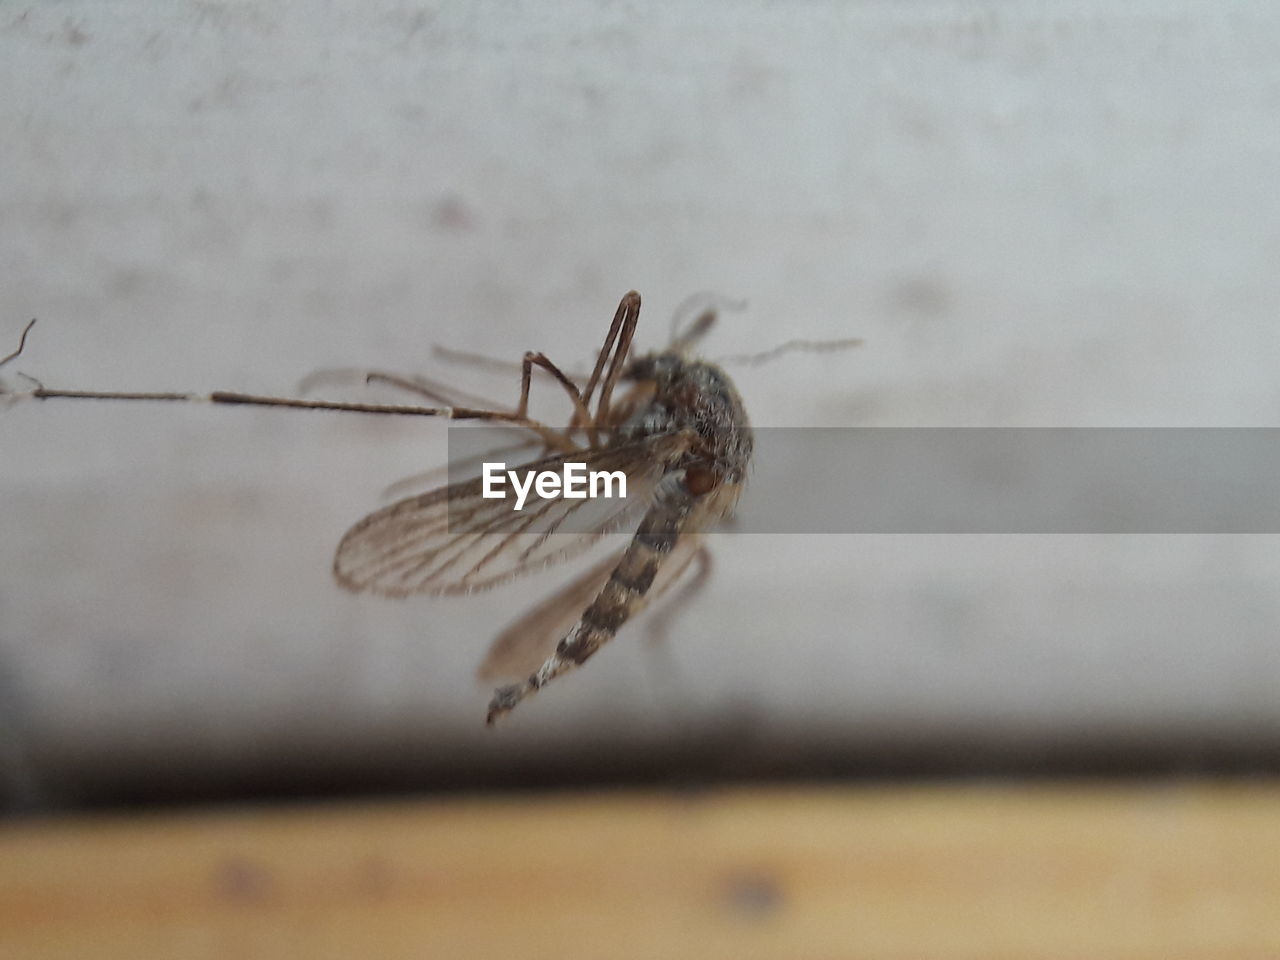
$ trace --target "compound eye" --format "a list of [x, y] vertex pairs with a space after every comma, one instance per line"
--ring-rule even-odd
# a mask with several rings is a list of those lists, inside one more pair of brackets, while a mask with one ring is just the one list
[[694, 496], [699, 496], [709, 492], [719, 485], [721, 479], [713, 470], [702, 468], [693, 468], [686, 470], [684, 482], [687, 491]]

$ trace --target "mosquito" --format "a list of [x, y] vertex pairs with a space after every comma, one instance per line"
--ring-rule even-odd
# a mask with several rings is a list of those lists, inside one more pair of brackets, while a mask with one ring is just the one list
[[[600, 508], [603, 501], [531, 496], [516, 523], [508, 501], [483, 498], [480, 478], [462, 481], [397, 501], [364, 517], [344, 533], [331, 566], [337, 582], [347, 590], [389, 596], [466, 594], [487, 589], [581, 554], [605, 535], [635, 528], [626, 547], [605, 558], [500, 634], [481, 669], [482, 678], [513, 673], [513, 664], [527, 665], [524, 680], [495, 688], [485, 719], [490, 726], [548, 683], [585, 663], [651, 602], [678, 581], [696, 557], [708, 564], [700, 535], [731, 515], [741, 495], [753, 449], [753, 436], [741, 397], [721, 365], [696, 358], [692, 347], [716, 321], [715, 308], [705, 309], [663, 350], [633, 357], [632, 347], [641, 305], [640, 294], [632, 290], [622, 297], [589, 377], [568, 376], [542, 353], [526, 352], [521, 363], [520, 397], [514, 412], [462, 406], [421, 407], [281, 398], [237, 393], [111, 393], [49, 389], [38, 383], [24, 395], [0, 389], [9, 398], [207, 401], [370, 413], [422, 415], [496, 423], [528, 431], [542, 446], [544, 455], [516, 470], [560, 470], [568, 462], [626, 474], [629, 496]], [[535, 368], [547, 372], [567, 394], [573, 409], [567, 426], [559, 429], [529, 417], [529, 396]], [[860, 345], [860, 339], [821, 341], [791, 340], [765, 353], [727, 358], [721, 362], [760, 363], [794, 350], [822, 351]], [[366, 376], [447, 403], [449, 397], [426, 382], [374, 372]], [[574, 514], [595, 505], [587, 523], [573, 532], [558, 532]], [[16, 351], [0, 361], [4, 365], [22, 353], [30, 323]]]
[[[542, 354], [525, 354], [516, 416], [545, 441], [554, 436], [560, 452], [519, 469], [558, 469], [568, 461], [625, 473], [630, 496], [592, 520], [592, 529], [576, 534], [509, 534], [511, 511], [507, 502], [482, 499], [479, 481], [471, 480], [401, 500], [364, 518], [344, 535], [335, 554], [334, 575], [346, 589], [390, 595], [462, 593], [491, 587], [576, 554], [627, 521], [626, 513], [642, 504], [638, 525], [621, 555], [591, 570], [565, 592], [566, 598], [591, 597], [549, 656], [521, 682], [496, 688], [486, 716], [489, 725], [556, 678], [585, 663], [642, 609], [664, 566], [672, 565], [663, 581], [672, 583], [696, 553], [696, 536], [731, 513], [739, 497], [754, 443], [743, 402], [722, 368], [691, 356], [692, 343], [711, 325], [709, 312], [663, 351], [633, 357], [631, 351], [642, 299], [634, 290], [623, 296], [590, 376], [582, 388]], [[560, 432], [526, 418], [532, 367], [545, 368], [568, 394], [574, 410], [568, 427]], [[523, 511], [552, 531], [588, 501], [557, 498], [535, 499]]]

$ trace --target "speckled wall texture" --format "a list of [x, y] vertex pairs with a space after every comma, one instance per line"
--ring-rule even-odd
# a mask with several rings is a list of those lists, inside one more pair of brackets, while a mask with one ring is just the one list
[[[1280, 419], [1280, 126], [1280, 8], [1270, 3], [438, 3], [67, 3], [0, 5], [0, 356], [38, 316], [26, 354], [0, 372], [9, 390], [26, 389], [19, 370], [60, 388], [294, 391], [310, 372], [351, 367], [426, 373], [513, 404], [516, 378], [442, 364], [432, 343], [517, 359], [530, 348], [581, 369], [628, 288], [645, 294], [638, 343], [660, 346], [679, 302], [701, 290], [744, 301], [707, 339], [710, 356], [765, 350], [791, 337], [864, 337], [862, 349], [732, 370], [754, 422], [772, 426], [1275, 426]], [[1273, 536], [743, 536], [719, 543], [713, 579], [655, 647], [640, 626], [490, 732], [474, 673], [493, 634], [563, 579], [551, 573], [475, 599], [385, 601], [340, 592], [328, 570], [336, 540], [393, 482], [441, 463], [445, 432], [437, 425], [280, 411], [30, 401], [0, 408], [0, 790], [11, 805], [258, 789], [503, 780], [545, 769], [573, 777], [782, 770], [794, 762], [872, 770], [894, 756], [963, 769], [1004, 757], [1033, 770], [1060, 757], [1248, 761], [1280, 745], [1280, 543]], [[350, 375], [324, 395], [396, 397], [358, 388]]]

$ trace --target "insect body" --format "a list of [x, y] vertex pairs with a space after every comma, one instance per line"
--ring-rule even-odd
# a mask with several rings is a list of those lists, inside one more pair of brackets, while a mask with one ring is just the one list
[[603, 588], [543, 665], [521, 683], [498, 688], [489, 707], [488, 722], [513, 708], [521, 699], [592, 656], [643, 605], [659, 571], [681, 539], [707, 527], [733, 511], [753, 446], [743, 404], [729, 379], [718, 367], [687, 358], [680, 350], [645, 356], [632, 364], [623, 378], [653, 388], [652, 398], [623, 423], [616, 432], [621, 443], [643, 442], [655, 437], [680, 438], [669, 449], [664, 474], [655, 487], [653, 499], [631, 541]]
[[[588, 572], [597, 582], [592, 598], [549, 655], [521, 682], [496, 689], [488, 710], [490, 724], [532, 693], [593, 655], [657, 592], [671, 585], [694, 556], [698, 534], [730, 513], [736, 505], [752, 450], [752, 437], [741, 399], [722, 368], [691, 357], [691, 342], [709, 327], [713, 315], [705, 314], [666, 350], [627, 361], [641, 300], [633, 291], [625, 296], [584, 390], [540, 354], [525, 354], [520, 405], [514, 414], [491, 413], [483, 417], [526, 427], [559, 453], [522, 468], [555, 468], [568, 461], [583, 461], [592, 469], [624, 470], [631, 494], [624, 503], [599, 507], [582, 533], [559, 532], [584, 501], [534, 498], [518, 515], [502, 502], [481, 499], [478, 479], [400, 501], [361, 520], [344, 536], [335, 555], [334, 574], [344, 587], [398, 596], [416, 593], [460, 593], [489, 587], [578, 553], [603, 534], [637, 522], [632, 539], [600, 584], [601, 568]], [[527, 401], [531, 368], [536, 365], [552, 373], [574, 401], [574, 416], [563, 432], [527, 418]], [[620, 383], [627, 388], [615, 404], [612, 392]]]

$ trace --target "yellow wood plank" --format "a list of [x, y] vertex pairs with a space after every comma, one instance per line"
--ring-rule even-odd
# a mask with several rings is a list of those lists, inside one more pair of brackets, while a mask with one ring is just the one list
[[13, 824], [0, 828], [0, 956], [7, 958], [350, 958], [359, 957], [528, 958], [945, 958], [1280, 958], [1280, 787], [1272, 784], [1053, 788], [1016, 786], [745, 790], [688, 795], [618, 794], [531, 799], [470, 800]]

